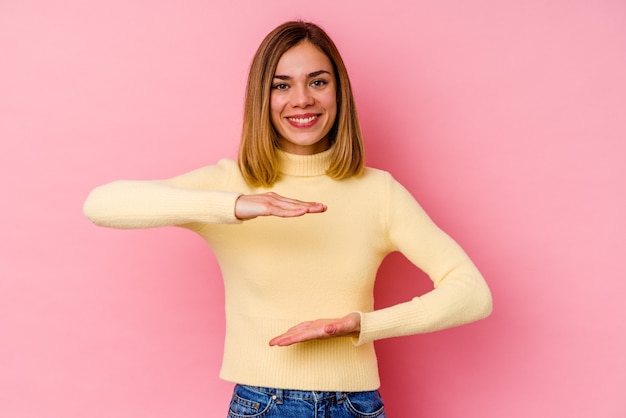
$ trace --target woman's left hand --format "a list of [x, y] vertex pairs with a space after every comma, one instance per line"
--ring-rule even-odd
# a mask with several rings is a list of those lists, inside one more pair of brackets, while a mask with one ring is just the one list
[[318, 339], [325, 339], [351, 335], [358, 336], [360, 329], [360, 314], [353, 312], [341, 318], [335, 319], [321, 319], [301, 323], [291, 328], [285, 333], [270, 340], [269, 346], [286, 346], [306, 341]]

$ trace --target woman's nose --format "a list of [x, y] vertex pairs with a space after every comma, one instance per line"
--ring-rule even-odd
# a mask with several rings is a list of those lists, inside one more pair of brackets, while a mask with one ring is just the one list
[[292, 106], [297, 107], [304, 107], [312, 105], [314, 103], [314, 99], [310, 92], [306, 86], [299, 86], [292, 90], [293, 94], [292, 99]]

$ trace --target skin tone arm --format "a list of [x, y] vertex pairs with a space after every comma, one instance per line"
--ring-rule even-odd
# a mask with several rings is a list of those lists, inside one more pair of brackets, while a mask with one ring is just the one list
[[272, 192], [267, 193], [246, 195], [239, 196], [235, 206], [235, 216], [241, 220], [249, 220], [261, 216], [296, 217], [309, 213], [321, 213], [326, 211], [326, 206], [320, 203], [314, 202], [305, 202], [284, 197]]
[[[272, 192], [259, 194], [243, 195], [238, 198], [235, 207], [235, 214], [238, 219], [243, 220], [253, 219], [260, 216], [297, 217], [307, 214], [322, 213], [328, 208], [323, 204], [315, 202], [305, 202], [284, 197]], [[360, 328], [360, 315], [356, 313], [350, 313], [344, 317], [332, 319], [321, 319], [301, 323], [291, 328], [281, 335], [275, 337], [268, 343], [272, 346], [286, 346], [310, 340], [334, 338], [343, 336], [358, 335]]]
[[286, 332], [279, 336], [275, 337], [269, 342], [270, 346], [286, 346], [310, 340], [319, 339], [325, 339], [346, 336], [358, 336], [360, 329], [360, 314], [353, 312], [341, 318], [333, 319], [321, 319], [301, 323], [291, 328]]

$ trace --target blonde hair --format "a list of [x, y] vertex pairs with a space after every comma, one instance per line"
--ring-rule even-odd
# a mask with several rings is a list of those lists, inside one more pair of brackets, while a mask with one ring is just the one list
[[363, 168], [364, 153], [362, 137], [354, 99], [347, 71], [340, 55], [335, 45], [328, 35], [318, 26], [312, 23], [300, 21], [290, 21], [279, 26], [267, 35], [259, 47], [252, 61], [248, 78], [244, 111], [244, 116], [238, 163], [244, 179], [252, 186], [271, 187], [279, 178], [278, 147], [278, 134], [271, 122], [270, 113], [270, 103], [271, 85], [278, 62], [286, 51], [304, 41], [308, 41], [320, 49], [332, 63], [337, 84], [338, 111], [334, 124], [330, 131], [331, 149], [330, 165], [326, 173], [334, 179], [343, 179], [360, 174]]

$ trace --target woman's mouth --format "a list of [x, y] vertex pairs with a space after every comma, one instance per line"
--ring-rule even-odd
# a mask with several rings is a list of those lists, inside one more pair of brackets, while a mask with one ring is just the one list
[[289, 123], [293, 126], [299, 128], [307, 128], [313, 126], [319, 119], [319, 114], [308, 114], [306, 115], [300, 115], [288, 117], [286, 118]]

